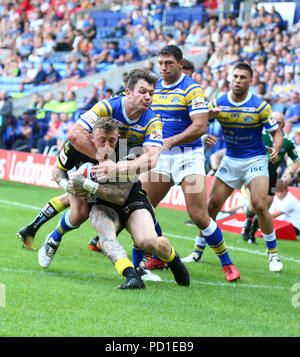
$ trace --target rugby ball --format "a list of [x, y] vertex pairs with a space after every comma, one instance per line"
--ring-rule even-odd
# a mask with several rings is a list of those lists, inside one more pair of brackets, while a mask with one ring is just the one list
[[86, 178], [90, 179], [94, 181], [96, 181], [96, 180], [94, 176], [95, 175], [91, 175], [91, 168], [96, 165], [95, 164], [90, 162], [86, 162], [79, 167], [77, 171], [78, 172], [84, 176]]

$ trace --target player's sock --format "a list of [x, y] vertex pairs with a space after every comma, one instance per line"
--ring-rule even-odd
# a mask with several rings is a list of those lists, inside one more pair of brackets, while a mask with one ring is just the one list
[[250, 235], [253, 236], [254, 236], [258, 229], [259, 225], [258, 221], [258, 217], [256, 215], [255, 218], [251, 227], [250, 231]]
[[271, 254], [277, 252], [277, 241], [276, 237], [275, 230], [270, 234], [265, 234], [262, 232], [263, 237], [265, 241], [267, 248], [267, 252]]
[[246, 214], [247, 218], [245, 222], [245, 226], [248, 227], [250, 227], [252, 223], [253, 218], [255, 215], [255, 213], [250, 211], [248, 207], [247, 208]]
[[62, 216], [59, 222], [54, 231], [54, 232], [51, 233], [51, 237], [55, 240], [53, 241], [60, 242], [61, 240], [63, 235], [68, 232], [79, 227], [79, 225], [75, 226], [71, 224], [69, 218], [71, 210], [67, 210]]
[[132, 246], [132, 262], [135, 268], [137, 268], [139, 265], [141, 261], [143, 261], [145, 253], [146, 252], [133, 243]]
[[204, 237], [202, 237], [196, 236], [195, 240], [195, 244], [193, 250], [193, 252], [198, 254], [201, 257], [204, 251], [206, 245], [206, 241]]
[[157, 257], [159, 260], [169, 263], [173, 261], [176, 255], [175, 249], [172, 246], [171, 248], [171, 252], [169, 258], [161, 258]]
[[65, 207], [61, 201], [60, 202], [59, 198], [55, 197], [55, 198], [51, 199], [42, 209], [32, 222], [28, 225], [28, 232], [34, 236], [38, 229], [45, 223], [52, 218], [65, 209]]
[[233, 264], [227, 251], [226, 242], [225, 244], [221, 230], [213, 219], [211, 219], [209, 226], [201, 231], [206, 241], [206, 242], [213, 250], [217, 255], [223, 267], [225, 265]]
[[114, 264], [116, 269], [120, 275], [122, 275], [128, 278], [131, 276], [136, 276], [136, 274], [134, 270], [134, 267], [130, 260], [127, 258], [121, 258]]

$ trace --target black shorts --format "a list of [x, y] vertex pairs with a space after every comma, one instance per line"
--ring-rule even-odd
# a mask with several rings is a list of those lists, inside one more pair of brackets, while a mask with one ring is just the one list
[[154, 225], [156, 221], [154, 213], [152, 206], [149, 201], [147, 194], [142, 188], [141, 181], [135, 182], [132, 188], [126, 201], [123, 206], [113, 204], [109, 202], [99, 199], [94, 204], [101, 204], [114, 209], [118, 214], [121, 226], [117, 233], [124, 229], [128, 220], [130, 216], [135, 210], [144, 209], [148, 210], [153, 218]]
[[269, 188], [268, 195], [270, 196], [274, 196], [276, 191], [276, 187], [277, 177], [278, 176], [276, 173], [275, 175], [269, 176]]

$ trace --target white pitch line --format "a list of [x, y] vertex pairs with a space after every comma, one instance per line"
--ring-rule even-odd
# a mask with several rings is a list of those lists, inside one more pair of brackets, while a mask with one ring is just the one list
[[[0, 204], [2, 203], [10, 205], [22, 207], [27, 208], [34, 210], [39, 210], [42, 208], [36, 206], [24, 204], [17, 202], [10, 201], [4, 200], [0, 200]], [[255, 250], [251, 250], [249, 249], [231, 246], [227, 246], [229, 250], [234, 250], [257, 255], [266, 256], [266, 253]], [[182, 236], [173, 234], [171, 233], [164, 232], [165, 235], [174, 238], [191, 241], [194, 242], [196, 238]], [[285, 256], [280, 255], [281, 259], [297, 263], [300, 263], [300, 260], [288, 257], [283, 257]]]
[[[0, 267], [0, 272], [12, 273], [29, 274], [33, 274], [61, 276], [81, 277], [90, 278], [96, 278], [98, 275], [94, 273], [90, 273], [68, 272], [60, 272], [41, 270], [35, 270], [17, 269], [5, 267]], [[238, 287], [247, 288], [253, 288], [274, 289], [286, 289], [285, 287], [279, 286], [274, 286], [254, 284], [246, 284], [238, 282], [233, 283], [202, 281], [191, 279], [191, 285], [196, 284], [210, 286], [228, 287], [233, 288], [240, 288]], [[162, 279], [161, 282], [171, 283], [175, 283], [175, 280], [170, 280]]]
[[[244, 248], [236, 247], [227, 245], [227, 248], [231, 250], [234, 250], [257, 255], [266, 256], [267, 254], [268, 253], [258, 251], [256, 250], [252, 250]], [[178, 239], [191, 241], [195, 242], [195, 238], [185, 237], [165, 232], [163, 234], [172, 238], [176, 238]], [[280, 258], [285, 260], [290, 261], [297, 263], [300, 263], [300, 260], [288, 257], [285, 257], [280, 254]]]

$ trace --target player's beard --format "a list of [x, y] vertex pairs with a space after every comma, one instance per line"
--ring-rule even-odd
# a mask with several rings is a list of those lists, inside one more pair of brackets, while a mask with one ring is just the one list
[[237, 90], [236, 91], [233, 87], [232, 91], [234, 95], [238, 98], [244, 97], [247, 93], [249, 88], [248, 87], [246, 88], [240, 88]]

